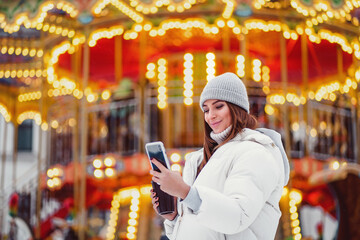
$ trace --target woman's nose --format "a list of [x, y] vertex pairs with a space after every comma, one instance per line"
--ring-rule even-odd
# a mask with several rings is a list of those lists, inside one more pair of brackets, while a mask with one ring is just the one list
[[216, 115], [215, 111], [209, 110], [210, 119], [211, 118], [215, 118], [216, 116]]

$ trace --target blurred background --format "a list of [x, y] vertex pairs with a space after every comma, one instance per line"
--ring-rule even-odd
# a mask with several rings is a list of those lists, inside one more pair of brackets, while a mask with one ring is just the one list
[[202, 87], [215, 76], [228, 71], [236, 73], [246, 83], [251, 104], [251, 113], [258, 118], [259, 126], [274, 129], [281, 133], [291, 166], [291, 178], [280, 202], [282, 213], [276, 239], [360, 239], [360, 157], [359, 88], [360, 72], [359, 13], [360, 1], [354, 0], [103, 0], [2, 0], [0, 7], [0, 239], [121, 239], [158, 240], [163, 236], [162, 219], [155, 214], [152, 208], [150, 194], [150, 166], [144, 150], [145, 143], [152, 141], [163, 141], [174, 170], [181, 172], [189, 152], [200, 149], [203, 141], [203, 115], [198, 104]]

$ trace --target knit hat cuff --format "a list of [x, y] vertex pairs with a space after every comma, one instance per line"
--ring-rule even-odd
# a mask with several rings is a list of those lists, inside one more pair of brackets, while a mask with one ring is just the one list
[[234, 104], [239, 106], [249, 113], [249, 105], [247, 99], [244, 99], [244, 95], [237, 93], [239, 92], [231, 91], [226, 89], [212, 88], [211, 88], [206, 89], [206, 90], [201, 97], [200, 102], [200, 106], [203, 111], [204, 111], [203, 106], [204, 102], [210, 99], [216, 99], [226, 101]]

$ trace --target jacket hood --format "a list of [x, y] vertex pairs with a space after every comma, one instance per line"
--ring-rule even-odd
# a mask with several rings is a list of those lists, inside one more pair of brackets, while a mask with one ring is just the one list
[[284, 165], [284, 186], [288, 184], [289, 179], [290, 169], [288, 158], [281, 140], [281, 135], [277, 132], [273, 130], [264, 128], [258, 128], [254, 130], [248, 129], [246, 128], [236, 137], [232, 140], [248, 140], [257, 142], [264, 145], [270, 144], [274, 143], [279, 149], [281, 153], [283, 165]]

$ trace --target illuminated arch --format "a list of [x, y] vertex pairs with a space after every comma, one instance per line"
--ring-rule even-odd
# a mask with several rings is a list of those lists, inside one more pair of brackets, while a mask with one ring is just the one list
[[125, 204], [131, 203], [130, 206], [129, 218], [127, 230], [127, 235], [128, 239], [136, 239], [137, 225], [138, 220], [139, 216], [140, 205], [140, 201], [144, 200], [150, 202], [150, 193], [151, 185], [143, 185], [139, 187], [134, 187], [124, 188], [119, 190], [114, 194], [113, 199], [111, 203], [111, 210], [110, 219], [108, 223], [109, 227], [106, 235], [106, 239], [111, 240], [115, 238], [115, 234], [117, 226], [119, 213], [120, 209], [120, 205]]
[[37, 125], [40, 125], [42, 122], [41, 116], [40, 112], [36, 111], [27, 111], [20, 113], [17, 119], [17, 123], [20, 124], [24, 121], [30, 119], [34, 120]]
[[99, 15], [108, 4], [112, 4], [113, 6], [117, 8], [124, 14], [137, 23], [140, 23], [144, 21], [144, 17], [135, 10], [135, 12], [132, 7], [122, 2], [123, 1], [115, 0], [110, 1], [108, 0], [99, 0], [93, 5], [92, 9], [92, 13], [95, 15]]
[[39, 11], [35, 17], [31, 18], [29, 17], [30, 13], [28, 12], [23, 12], [16, 14], [15, 18], [14, 23], [10, 23], [6, 21], [5, 15], [0, 13], [0, 22], [2, 22], [1, 26], [5, 32], [12, 33], [16, 32], [20, 30], [20, 26], [23, 25], [28, 28], [36, 28], [38, 24], [43, 22], [48, 12], [55, 8], [61, 10], [65, 11], [67, 13], [73, 18], [78, 15], [78, 11], [73, 4], [67, 1], [46, 1], [38, 7]]
[[0, 103], [0, 113], [4, 118], [6, 122], [9, 122], [11, 120], [11, 116], [9, 112], [6, 107], [5, 105], [4, 107], [4, 105]]

